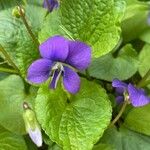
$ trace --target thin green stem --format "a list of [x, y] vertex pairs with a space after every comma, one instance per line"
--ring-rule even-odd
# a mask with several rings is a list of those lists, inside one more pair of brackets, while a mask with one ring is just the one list
[[34, 43], [37, 47], [40, 45], [39, 42], [33, 33], [26, 19], [25, 14], [23, 11], [22, 7], [20, 6], [18, 6], [18, 9], [21, 16], [23, 22], [30, 36]]
[[0, 72], [2, 72], [14, 74], [18, 74], [19, 73], [15, 70], [7, 68], [0, 68]]
[[148, 80], [145, 82], [145, 86], [148, 86], [150, 84], [150, 80]]
[[110, 127], [112, 127], [119, 119], [122, 115], [125, 110], [128, 103], [128, 101], [124, 101], [124, 102], [118, 114], [112, 122], [111, 121]]
[[0, 50], [5, 57], [5, 58], [8, 62], [8, 64], [9, 62], [11, 66], [19, 73], [19, 69], [18, 68], [11, 59], [9, 55], [2, 46], [1, 44], [0, 46]]
[[150, 68], [148, 71], [137, 85], [137, 87], [144, 87], [146, 83], [146, 81], [150, 75]]
[[24, 4], [27, 5], [27, 0], [23, 0]]
[[67, 29], [60, 25], [60, 27], [72, 40], [75, 41], [75, 40], [71, 35]]
[[90, 79], [90, 75], [88, 69], [86, 69], [85, 72], [88, 79]]
[[22, 78], [22, 79], [24, 83], [24, 90], [27, 95], [30, 93], [30, 87], [31, 85], [27, 83], [23, 77]]

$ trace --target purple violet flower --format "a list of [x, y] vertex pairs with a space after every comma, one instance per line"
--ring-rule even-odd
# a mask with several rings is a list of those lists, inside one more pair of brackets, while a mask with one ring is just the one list
[[116, 88], [116, 93], [117, 95], [116, 99], [118, 103], [119, 103], [123, 102], [124, 98], [124, 92], [127, 92], [129, 94], [129, 98], [131, 103], [134, 107], [138, 107], [143, 106], [149, 103], [150, 103], [150, 99], [147, 95], [146, 97], [146, 94], [143, 89], [139, 89], [133, 86], [131, 83], [127, 84], [117, 79], [114, 79], [112, 83], [112, 86]]
[[49, 88], [55, 89], [58, 81], [61, 76], [63, 77], [63, 84], [66, 90], [71, 93], [74, 94], [78, 92], [80, 87], [80, 79], [78, 75], [74, 70], [73, 68], [80, 70], [84, 70], [85, 69], [89, 66], [91, 59], [91, 48], [86, 44], [82, 42], [78, 41], [71, 41], [63, 37], [59, 36], [55, 36], [50, 38], [40, 45], [39, 50], [40, 48], [40, 54], [42, 58], [35, 61], [30, 65], [28, 69], [27, 78], [30, 82], [34, 83], [39, 84], [45, 81], [51, 76], [52, 78]]
[[44, 8], [49, 9], [47, 10], [51, 12], [53, 9], [60, 7], [59, 6], [58, 0], [44, 0], [43, 5]]

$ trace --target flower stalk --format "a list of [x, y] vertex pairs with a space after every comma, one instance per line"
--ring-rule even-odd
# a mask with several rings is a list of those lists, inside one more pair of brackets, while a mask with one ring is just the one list
[[90, 79], [90, 74], [88, 69], [86, 69], [85, 72], [88, 79]]
[[19, 73], [15, 70], [7, 68], [0, 67], [0, 72], [10, 73], [14, 74], [18, 74]]
[[124, 101], [124, 102], [118, 114], [115, 118], [111, 123], [109, 127], [112, 127], [120, 118], [125, 110], [127, 105], [128, 105], [128, 101]]
[[25, 14], [23, 11], [22, 7], [18, 5], [18, 9], [23, 22], [30, 36], [34, 43], [37, 47], [40, 45], [39, 42], [33, 33], [26, 19]]
[[5, 57], [5, 58], [8, 62], [15, 70], [15, 71], [8, 69], [3, 69], [5, 72], [7, 70], [8, 71], [12, 73], [12, 72], [19, 73], [20, 72], [18, 68], [14, 63], [7, 52], [5, 50], [2, 46], [1, 44], [0, 46], [0, 50]]
[[27, 0], [23, 0], [24, 4], [27, 5]]

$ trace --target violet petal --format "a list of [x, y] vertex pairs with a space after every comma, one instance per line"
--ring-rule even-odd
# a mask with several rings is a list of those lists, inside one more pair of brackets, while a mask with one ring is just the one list
[[150, 103], [150, 98], [144, 94], [146, 93], [143, 92], [143, 90], [135, 88], [135, 87], [131, 84], [128, 85], [128, 90], [129, 96], [131, 103], [134, 107], [138, 107], [146, 105], [146, 104]]
[[74, 67], [80, 70], [86, 69], [89, 65], [91, 61], [91, 50], [90, 46], [89, 46], [86, 44], [82, 42], [78, 41], [70, 41], [69, 44], [69, 53], [67, 59], [66, 58], [66, 63], [69, 64]]
[[123, 103], [124, 99], [124, 97], [122, 96], [117, 96], [116, 99], [116, 103], [119, 104]]
[[67, 67], [64, 67], [63, 82], [65, 89], [69, 92], [73, 94], [77, 93], [79, 91], [80, 87], [80, 78], [76, 72], [71, 69]]
[[115, 91], [116, 95], [123, 95], [124, 91], [125, 91], [124, 88], [117, 87], [119, 88], [115, 88]]
[[42, 136], [41, 132], [39, 128], [34, 129], [36, 130], [29, 129], [28, 133], [33, 142], [39, 147], [43, 146], [42, 145]]
[[112, 82], [112, 86], [118, 88], [124, 88], [122, 89], [126, 90], [128, 85], [125, 83], [117, 79], [114, 79]]
[[69, 52], [68, 46], [69, 48], [68, 44], [68, 40], [63, 37], [59, 36], [56, 36], [52, 37], [48, 39], [40, 45], [39, 50], [40, 48], [40, 53], [43, 58], [45, 58], [49, 59], [53, 61], [59, 61], [64, 62], [68, 55], [68, 50]]
[[53, 75], [50, 85], [51, 90], [52, 89], [55, 89], [57, 85], [57, 83], [61, 74], [61, 70], [60, 72], [56, 70]]
[[29, 66], [27, 73], [27, 80], [31, 81], [30, 82], [38, 84], [43, 82], [47, 80], [49, 77], [49, 75], [53, 62], [47, 59], [39, 59], [35, 61]]
[[53, 9], [58, 8], [59, 5], [58, 0], [44, 0], [43, 7], [47, 9], [49, 9], [47, 10], [51, 12]]

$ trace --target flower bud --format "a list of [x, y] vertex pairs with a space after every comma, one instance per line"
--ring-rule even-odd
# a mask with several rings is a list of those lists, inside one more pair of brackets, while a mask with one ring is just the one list
[[[22, 7], [16, 6], [12, 11], [12, 16], [17, 17], [15, 18], [20, 18], [21, 16], [21, 15], [20, 11], [21, 11], [23, 15], [25, 12], [24, 13], [24, 9], [20, 8]], [[22, 10], [20, 10], [20, 9], [21, 9]]]
[[42, 146], [42, 138], [41, 129], [36, 118], [36, 116], [33, 110], [31, 109], [30, 108], [27, 103], [25, 103], [23, 104], [24, 110], [23, 117], [24, 119], [26, 130], [28, 133], [33, 142], [39, 147]]
[[44, 0], [43, 5], [44, 8], [48, 9], [48, 11], [52, 12], [52, 10], [59, 7], [59, 3], [58, 0]]

